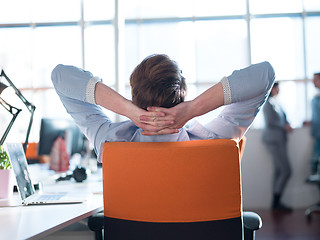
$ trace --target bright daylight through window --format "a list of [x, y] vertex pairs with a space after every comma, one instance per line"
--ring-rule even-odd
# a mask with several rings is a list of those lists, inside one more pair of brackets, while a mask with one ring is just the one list
[[[105, 83], [122, 92], [126, 97], [130, 98], [129, 76], [135, 66], [145, 57], [153, 53], [165, 53], [178, 62], [188, 83], [188, 98], [193, 98], [209, 86], [219, 81], [223, 76], [231, 74], [232, 70], [245, 67], [252, 63], [267, 60], [273, 64], [282, 91], [279, 97], [291, 123], [295, 127], [301, 126], [303, 121], [310, 118], [310, 101], [315, 92], [311, 80], [313, 73], [320, 70], [320, 33], [320, 4], [318, 0], [177, 0], [173, 1], [169, 0], [158, 1], [152, 0], [29, 0], [0, 0], [0, 66], [29, 100], [36, 105], [34, 124], [29, 141], [37, 141], [40, 121], [41, 117], [68, 117], [53, 89], [50, 79], [51, 70], [59, 63], [74, 65], [88, 70], [103, 79]], [[25, 133], [24, 124], [15, 124], [13, 131], [22, 139]], [[0, 126], [6, 125], [10, 117], [0, 108]], [[262, 127], [262, 114], [260, 114], [253, 127]], [[200, 118], [204, 123], [212, 115], [218, 114], [214, 112]], [[124, 119], [108, 112], [114, 121]], [[17, 121], [23, 121], [28, 117], [20, 117]], [[11, 100], [19, 105], [18, 100]]]

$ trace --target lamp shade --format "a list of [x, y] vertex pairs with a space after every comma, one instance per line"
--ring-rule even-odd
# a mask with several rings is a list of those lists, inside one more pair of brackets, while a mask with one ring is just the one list
[[9, 87], [8, 86], [1, 82], [0, 83], [0, 96], [2, 92], [5, 88]]

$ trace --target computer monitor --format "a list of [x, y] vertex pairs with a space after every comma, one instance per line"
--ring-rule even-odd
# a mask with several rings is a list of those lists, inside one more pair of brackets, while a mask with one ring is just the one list
[[66, 134], [71, 138], [66, 141], [68, 154], [72, 155], [76, 153], [81, 153], [85, 148], [84, 143], [85, 137], [84, 135], [72, 120], [64, 119], [60, 119], [42, 118], [41, 121], [40, 132], [40, 136], [38, 148], [38, 155], [50, 155], [51, 150], [53, 145], [55, 141], [59, 136], [65, 138]]

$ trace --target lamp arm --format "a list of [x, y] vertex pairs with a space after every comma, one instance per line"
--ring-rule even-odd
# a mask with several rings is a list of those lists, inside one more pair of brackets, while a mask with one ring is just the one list
[[28, 127], [27, 130], [26, 138], [24, 144], [23, 143], [24, 152], [26, 153], [27, 148], [28, 144], [28, 141], [30, 133], [31, 127], [33, 122], [33, 118], [35, 109], [35, 106], [31, 104], [31, 106], [30, 110], [29, 110], [31, 114]]
[[31, 114], [32, 113], [33, 113], [35, 109], [35, 106], [26, 99], [20, 91], [13, 83], [5, 73], [3, 69], [0, 76], [4, 76], [5, 77], [7, 81], [14, 90], [16, 94], [25, 105]]
[[[18, 115], [21, 111], [21, 109], [16, 108], [12, 106], [6, 102], [0, 97], [0, 105], [1, 105], [9, 112], [10, 112], [13, 116], [9, 124], [2, 137], [0, 141], [0, 146], [3, 145], [4, 142], [14, 122]], [[15, 112], [13, 111], [14, 109], [15, 111]]]
[[[28, 127], [25, 141], [23, 145], [24, 151], [25, 153], [28, 145], [28, 141], [32, 124], [33, 122], [33, 118], [34, 112], [36, 108], [33, 104], [28, 101], [27, 100], [20, 91], [13, 83], [5, 73], [4, 70], [2, 70], [0, 76], [4, 76], [5, 77], [7, 81], [14, 90], [16, 94], [19, 98], [24, 104], [27, 108], [31, 115]], [[14, 121], [15, 120], [13, 120], [12, 125]], [[10, 130], [9, 128], [8, 132]]]

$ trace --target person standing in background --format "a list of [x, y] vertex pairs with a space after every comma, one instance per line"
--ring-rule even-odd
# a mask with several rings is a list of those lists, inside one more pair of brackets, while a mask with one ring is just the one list
[[[316, 174], [320, 174], [320, 72], [314, 74], [313, 81], [315, 88], [317, 88], [318, 92], [317, 93], [313, 98], [311, 104], [312, 109], [311, 128], [311, 134], [315, 141], [314, 144], [313, 152], [311, 160], [311, 173], [312, 175]], [[319, 188], [320, 190], [320, 184], [319, 186], [318, 184]]]
[[313, 152], [313, 156], [311, 160], [311, 170], [312, 174], [320, 173], [320, 169], [318, 169], [318, 165], [320, 157], [320, 90], [320, 73], [315, 73], [313, 79], [314, 86], [318, 89], [318, 93], [314, 96], [311, 103], [312, 109], [311, 129], [311, 133], [315, 140], [314, 150]]
[[288, 156], [287, 147], [287, 133], [293, 131], [287, 119], [286, 115], [284, 111], [280, 105], [277, 99], [277, 95], [279, 94], [279, 84], [277, 81], [273, 86], [269, 97], [263, 108], [264, 117], [265, 121], [265, 127], [263, 131], [262, 138], [265, 144], [268, 151], [271, 155], [273, 160], [274, 169], [273, 186], [273, 195], [272, 208], [273, 210], [292, 211], [292, 209], [281, 202], [281, 198], [285, 189], [287, 183], [291, 175], [291, 168]]
[[[303, 125], [306, 126], [311, 126], [311, 135], [314, 139], [314, 143], [312, 155], [310, 161], [311, 171], [311, 175], [315, 175], [320, 174], [320, 72], [316, 73], [314, 73], [313, 78], [313, 83], [317, 91], [316, 95], [312, 98], [311, 105], [312, 112], [311, 121], [304, 121]], [[318, 184], [318, 188], [320, 191], [320, 184]], [[320, 202], [318, 202], [317, 205], [320, 206]]]

